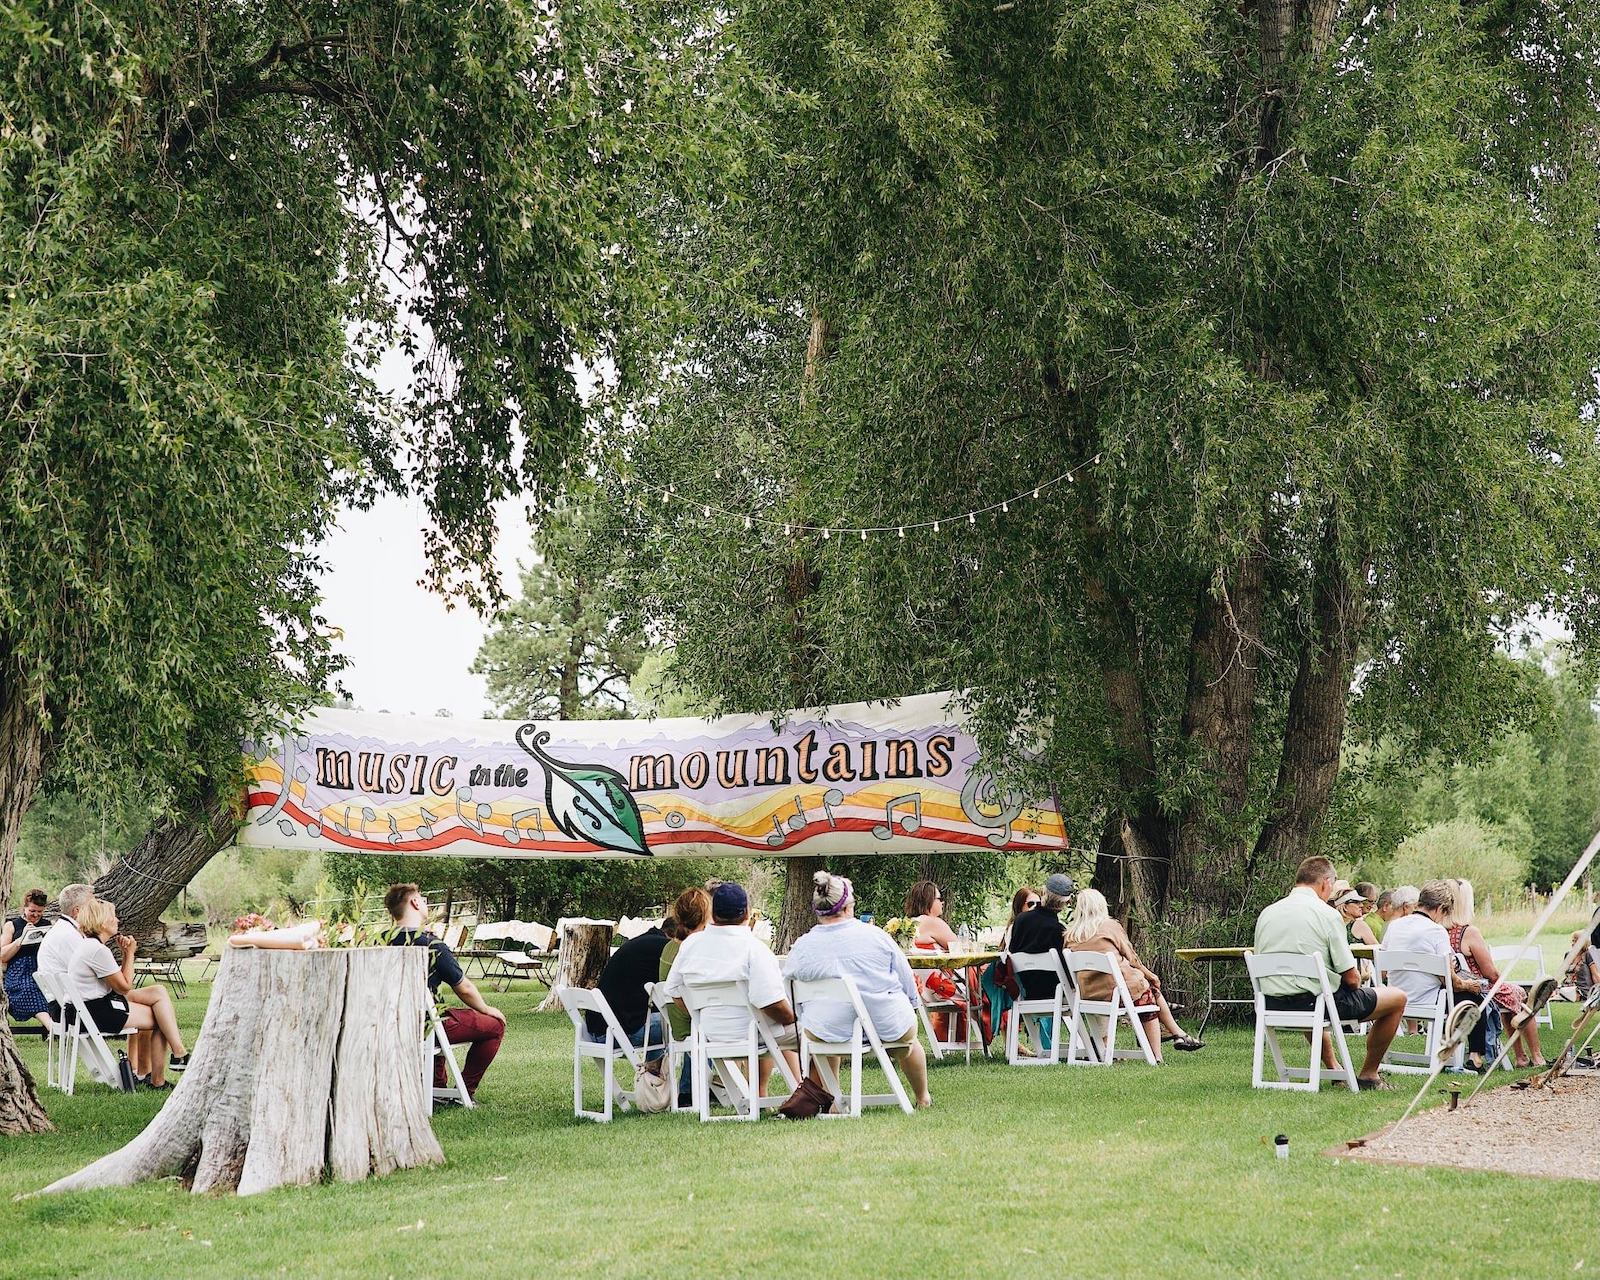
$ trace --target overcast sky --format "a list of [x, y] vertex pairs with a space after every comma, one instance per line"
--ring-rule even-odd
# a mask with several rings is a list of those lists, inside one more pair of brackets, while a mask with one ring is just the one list
[[[486, 627], [463, 600], [450, 610], [445, 600], [418, 584], [425, 567], [422, 533], [426, 520], [420, 499], [386, 497], [367, 512], [345, 511], [337, 530], [319, 549], [328, 567], [323, 576], [325, 613], [331, 624], [345, 632], [337, 647], [351, 661], [341, 680], [359, 707], [370, 711], [430, 715], [442, 709], [461, 717], [477, 718], [489, 714], [482, 678], [469, 672]], [[531, 534], [521, 503], [508, 501], [499, 507], [500, 529], [496, 558], [507, 590], [516, 591], [518, 564], [532, 559]]]

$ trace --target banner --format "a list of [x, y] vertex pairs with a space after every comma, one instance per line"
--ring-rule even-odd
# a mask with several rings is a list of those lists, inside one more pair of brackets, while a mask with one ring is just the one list
[[1003, 792], [981, 760], [975, 741], [946, 709], [950, 694], [930, 694], [889, 703], [865, 703], [791, 714], [779, 728], [761, 715], [690, 719], [526, 722], [404, 717], [319, 708], [280, 741], [246, 745], [247, 814], [238, 845], [330, 851], [525, 858], [668, 855], [906, 853], [950, 849], [1056, 850], [1068, 844], [1055, 805]]

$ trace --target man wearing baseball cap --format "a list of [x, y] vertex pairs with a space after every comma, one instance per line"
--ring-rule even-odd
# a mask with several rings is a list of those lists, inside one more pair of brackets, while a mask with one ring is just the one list
[[[1061, 912], [1070, 905], [1077, 892], [1077, 886], [1069, 875], [1057, 871], [1046, 877], [1038, 905], [1021, 913], [1013, 923], [1008, 948], [1011, 953], [1040, 954], [1053, 950], [1060, 954], [1063, 971], [1066, 964], [1063, 948], [1064, 927], [1061, 920]], [[1017, 975], [1023, 999], [1050, 999], [1058, 981], [1052, 973], [1029, 971]]]
[[[666, 994], [682, 1004], [688, 982], [742, 981], [747, 984], [749, 1003], [781, 1029], [775, 1038], [797, 1078], [799, 1074], [794, 1014], [785, 997], [785, 989], [778, 960], [748, 927], [749, 901], [744, 887], [732, 882], [719, 882], [711, 893], [711, 924], [685, 939], [667, 977]], [[707, 1008], [700, 1016], [707, 1019], [706, 1032], [716, 1039], [736, 1039], [746, 1034], [748, 1018], [735, 1009]], [[760, 1091], [764, 1095], [775, 1064], [764, 1055], [759, 1070]]]

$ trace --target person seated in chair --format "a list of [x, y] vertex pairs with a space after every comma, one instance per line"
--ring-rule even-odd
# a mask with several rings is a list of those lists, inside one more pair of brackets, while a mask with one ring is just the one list
[[28, 931], [40, 927], [49, 898], [43, 889], [35, 888], [24, 893], [20, 910], [0, 927], [0, 968], [4, 969], [3, 986], [11, 1015], [22, 1022], [36, 1017], [48, 1028], [54, 1026], [48, 1011], [48, 1003], [34, 978], [41, 940], [25, 941]]
[[[1319, 957], [1332, 990], [1335, 1015], [1341, 1022], [1370, 1022], [1365, 1060], [1357, 1073], [1358, 1088], [1365, 1090], [1390, 1088], [1380, 1077], [1380, 1065], [1398, 1029], [1406, 1000], [1405, 992], [1390, 986], [1363, 986], [1340, 913], [1327, 904], [1338, 883], [1331, 860], [1315, 855], [1301, 862], [1290, 894], [1262, 910], [1255, 925], [1253, 948], [1257, 954], [1290, 953]], [[1314, 978], [1279, 975], [1260, 980], [1267, 1008], [1277, 1010], [1310, 1011], [1322, 989]], [[1331, 1070], [1337, 1065], [1330, 1035], [1323, 1038], [1323, 1064]]]
[[[165, 1089], [167, 1069], [182, 1071], [189, 1061], [170, 996], [165, 987], [157, 984], [134, 990], [133, 977], [137, 947], [133, 937], [117, 934], [119, 922], [114, 905], [104, 900], [92, 898], [78, 909], [76, 925], [82, 936], [68, 964], [63, 985], [78, 998], [102, 1035], [130, 1031], [129, 1056], [137, 1084], [154, 1089]], [[120, 963], [106, 944], [114, 939], [123, 956]]]
[[[847, 976], [855, 983], [873, 1027], [888, 1053], [900, 1060], [918, 1107], [931, 1106], [925, 1055], [917, 1036], [915, 979], [904, 954], [883, 930], [855, 919], [852, 881], [820, 870], [814, 874], [813, 905], [818, 924], [793, 944], [783, 974], [790, 980], [812, 980]], [[815, 1040], [837, 1043], [849, 1041], [855, 1021], [854, 1007], [843, 1001], [820, 1000], [808, 1003], [802, 1012], [802, 1033]], [[813, 1061], [808, 1090], [802, 1086], [808, 1104], [792, 1114], [797, 1116], [812, 1115], [832, 1104], [818, 1060]], [[836, 1080], [840, 1058], [829, 1056], [828, 1062]]]
[[[690, 982], [744, 981], [747, 985], [749, 1003], [779, 1028], [774, 1038], [794, 1074], [798, 1076], [794, 1015], [785, 997], [782, 977], [776, 957], [748, 928], [749, 904], [747, 892], [735, 882], [719, 882], [711, 894], [711, 925], [685, 938], [667, 979], [666, 993], [687, 1010], [683, 998]], [[714, 1040], [742, 1038], [748, 1029], [748, 1018], [737, 1009], [713, 1008], [704, 1011], [704, 1033]], [[764, 1095], [775, 1064], [764, 1052], [759, 1063], [758, 1091]]]
[[[428, 902], [415, 883], [391, 884], [385, 896], [385, 906], [398, 927], [389, 945], [429, 947], [430, 955], [426, 981], [435, 1001], [440, 984], [450, 988], [465, 1007], [451, 1006], [445, 1010], [440, 1021], [450, 1044], [471, 1044], [461, 1075], [469, 1096], [473, 1097], [501, 1045], [506, 1029], [506, 1015], [484, 1001], [475, 984], [465, 974], [451, 948], [425, 929]], [[445, 1088], [447, 1068], [441, 1058], [434, 1063], [434, 1088]]]
[[[1173, 1041], [1175, 1049], [1188, 1052], [1203, 1049], [1203, 1043], [1182, 1030], [1162, 993], [1160, 978], [1144, 965], [1121, 923], [1111, 916], [1105, 896], [1093, 888], [1079, 893], [1073, 915], [1064, 928], [1064, 943], [1073, 951], [1097, 951], [1114, 958], [1122, 972], [1129, 993], [1139, 1012], [1156, 1061], [1162, 1061], [1161, 1044], [1164, 1039]], [[1083, 973], [1079, 994], [1089, 1001], [1110, 1001], [1115, 991], [1114, 980], [1107, 974]], [[1159, 1035], [1150, 1038], [1151, 1022], [1159, 1023]]]
[[[611, 954], [597, 983], [597, 990], [609, 1005], [618, 1023], [634, 1047], [651, 1045], [645, 1061], [655, 1061], [665, 1053], [665, 1032], [659, 1012], [650, 1008], [646, 985], [658, 981], [661, 957], [671, 939], [663, 926], [656, 926], [626, 941]], [[606, 1039], [607, 1029], [603, 1016], [591, 1010], [585, 1014], [586, 1029], [591, 1040], [600, 1044]], [[674, 918], [670, 924], [675, 935], [678, 927]]]
[[[69, 963], [83, 941], [83, 935], [78, 928], [77, 917], [82, 907], [94, 898], [93, 887], [87, 884], [75, 883], [63, 887], [58, 898], [58, 916], [39, 945], [34, 974], [54, 979], [58, 984], [64, 981]], [[52, 1000], [46, 1010], [48, 1018], [59, 1022], [62, 1015], [58, 1005]]]
[[[1488, 982], [1457, 972], [1447, 924], [1455, 903], [1454, 886], [1447, 880], [1433, 880], [1421, 885], [1416, 910], [1394, 921], [1385, 933], [1383, 951], [1421, 953], [1440, 957], [1455, 976], [1451, 979], [1457, 1002], [1479, 999], [1487, 991]], [[1405, 993], [1409, 1001], [1425, 1004], [1433, 1002], [1444, 983], [1434, 975], [1415, 971], [1400, 971], [1390, 975], [1391, 984]], [[1474, 1070], [1481, 1069], [1487, 1049], [1489, 1018], [1482, 1015], [1469, 1033], [1467, 1063]]]

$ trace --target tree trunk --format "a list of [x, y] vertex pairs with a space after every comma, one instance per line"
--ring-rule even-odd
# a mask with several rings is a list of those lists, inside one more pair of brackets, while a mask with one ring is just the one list
[[[810, 650], [810, 640], [804, 617], [804, 603], [817, 589], [821, 578], [807, 557], [804, 542], [796, 541], [794, 556], [785, 573], [785, 593], [790, 623], [790, 683], [792, 706], [807, 707], [822, 701], [816, 678], [816, 664]], [[773, 944], [781, 955], [816, 923], [811, 904], [814, 873], [825, 869], [825, 858], [803, 855], [785, 859], [783, 898]], [[822, 366], [833, 344], [833, 327], [821, 307], [813, 305], [805, 361], [803, 382], [807, 405], [814, 404]], [[805, 517], [803, 497], [795, 505], [801, 520]]]
[[[11, 903], [16, 846], [22, 820], [38, 791], [42, 777], [44, 741], [40, 707], [27, 694], [14, 662], [7, 660], [0, 664], [0, 904]], [[0, 1017], [0, 1135], [48, 1132], [53, 1128], [39, 1099], [33, 1078], [18, 1054], [6, 1017]], [[0, 1015], [8, 1013], [4, 992], [0, 989]]]
[[94, 883], [95, 894], [116, 905], [121, 931], [137, 936], [155, 927], [162, 913], [214, 855], [231, 843], [239, 825], [241, 799], [236, 789], [209, 782], [188, 815], [180, 819], [163, 819], [150, 829], [137, 846]]
[[562, 986], [594, 988], [611, 954], [610, 947], [615, 928], [611, 923], [582, 919], [567, 919], [558, 922], [560, 934], [556, 974], [547, 997], [538, 1008], [537, 1012], [561, 1012], [563, 1007], [555, 992]]
[[1302, 643], [1295, 682], [1290, 696], [1282, 757], [1274, 789], [1271, 815], [1257, 841], [1251, 865], [1251, 875], [1274, 874], [1308, 856], [1315, 833], [1327, 810], [1338, 774], [1354, 660], [1365, 613], [1365, 562], [1351, 572], [1341, 563], [1335, 537], [1330, 530], [1317, 566], [1312, 633]]
[[227, 948], [189, 1068], [151, 1124], [129, 1144], [43, 1189], [52, 1192], [128, 1185], [178, 1175], [197, 1193], [235, 1190], [241, 1195], [324, 1180], [355, 1181], [418, 1165], [443, 1163], [442, 1151], [431, 1129], [425, 1029], [427, 953], [421, 948], [373, 947], [302, 952]]
[[1167, 888], [1169, 897], [1179, 890], [1186, 912], [1196, 924], [1238, 906], [1246, 874], [1251, 841], [1240, 825], [1249, 792], [1252, 736], [1260, 655], [1266, 559], [1258, 547], [1247, 553], [1231, 572], [1219, 572], [1197, 599], [1190, 644], [1188, 683], [1179, 737], [1203, 770], [1207, 784], [1190, 799], [1178, 821]]

